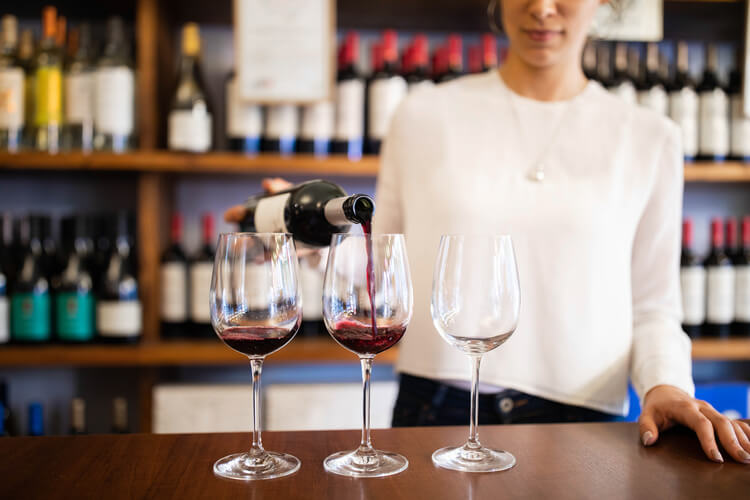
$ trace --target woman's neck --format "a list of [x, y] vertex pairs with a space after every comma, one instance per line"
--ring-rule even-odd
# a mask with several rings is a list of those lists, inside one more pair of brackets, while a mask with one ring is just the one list
[[543, 68], [534, 67], [526, 63], [511, 51], [506, 60], [499, 70], [501, 76], [506, 86], [518, 95], [540, 101], [559, 101], [573, 98], [582, 92], [588, 82], [579, 64], [573, 64], [563, 63]]

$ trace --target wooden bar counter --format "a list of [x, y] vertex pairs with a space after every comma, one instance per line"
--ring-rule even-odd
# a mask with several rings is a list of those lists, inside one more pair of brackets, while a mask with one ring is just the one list
[[92, 498], [96, 499], [141, 498], [217, 499], [232, 498], [271, 499], [369, 499], [406, 500], [526, 498], [547, 499], [750, 498], [750, 465], [737, 464], [725, 455], [726, 464], [711, 463], [704, 457], [694, 436], [683, 430], [668, 431], [656, 446], [646, 450], [639, 444], [636, 425], [630, 423], [486, 426], [479, 429], [482, 443], [511, 451], [518, 458], [517, 466], [506, 472], [478, 474], [459, 473], [434, 467], [430, 455], [438, 447], [463, 443], [468, 428], [457, 427], [374, 430], [372, 439], [378, 448], [401, 452], [411, 461], [408, 470], [396, 476], [373, 479], [353, 479], [327, 474], [321, 462], [330, 453], [357, 445], [360, 431], [272, 432], [264, 433], [265, 448], [293, 453], [303, 461], [300, 471], [286, 478], [245, 483], [216, 478], [211, 471], [214, 460], [247, 447], [250, 433], [175, 435], [112, 435], [0, 439], [0, 498]]

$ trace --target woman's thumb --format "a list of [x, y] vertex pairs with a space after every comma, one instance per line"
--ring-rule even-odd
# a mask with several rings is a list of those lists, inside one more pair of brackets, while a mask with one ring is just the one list
[[658, 428], [651, 412], [644, 411], [639, 418], [639, 432], [643, 446], [650, 446], [654, 444], [658, 438]]

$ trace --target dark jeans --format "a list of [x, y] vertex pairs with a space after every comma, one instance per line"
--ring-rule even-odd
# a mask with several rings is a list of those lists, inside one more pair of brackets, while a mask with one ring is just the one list
[[[401, 374], [398, 395], [394, 410], [392, 427], [455, 425], [465, 425], [469, 423], [470, 401], [470, 392], [429, 379], [409, 375]], [[495, 394], [479, 394], [479, 423], [483, 425], [521, 423], [599, 422], [620, 420], [621, 417], [581, 407], [563, 404], [530, 395], [514, 390], [505, 390]]]

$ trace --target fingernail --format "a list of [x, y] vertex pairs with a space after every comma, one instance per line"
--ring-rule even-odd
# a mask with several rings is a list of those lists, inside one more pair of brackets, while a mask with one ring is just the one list
[[714, 449], [711, 451], [712, 459], [717, 462], [721, 463], [725, 462], [724, 461], [722, 456], [718, 450], [719, 449]]
[[740, 450], [739, 453], [740, 456], [742, 460], [746, 462], [750, 461], [750, 453], [749, 453], [744, 450]]
[[652, 433], [650, 431], [646, 431], [642, 436], [642, 442], [644, 446], [648, 446], [652, 445], [654, 441], [654, 437]]

